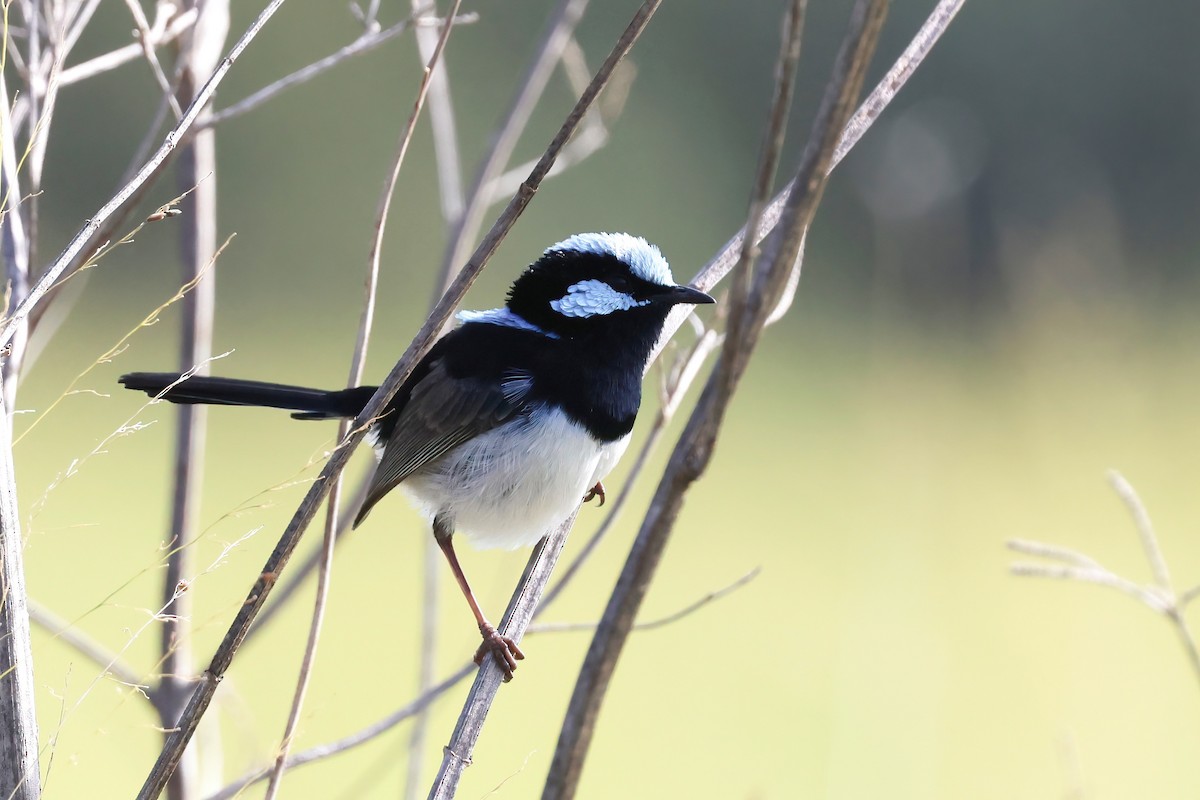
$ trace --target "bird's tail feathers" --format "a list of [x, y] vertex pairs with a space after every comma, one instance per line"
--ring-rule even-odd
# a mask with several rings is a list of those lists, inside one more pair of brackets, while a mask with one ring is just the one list
[[184, 379], [182, 373], [160, 373], [138, 372], [123, 375], [119, 381], [128, 389], [144, 392], [150, 396], [181, 404], [212, 404], [280, 408], [294, 411], [293, 417], [300, 419], [352, 418], [362, 411], [377, 387], [366, 386], [334, 391], [257, 381], [192, 375]]

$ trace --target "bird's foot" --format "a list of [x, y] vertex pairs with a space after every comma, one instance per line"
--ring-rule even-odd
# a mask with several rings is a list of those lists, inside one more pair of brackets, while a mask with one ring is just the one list
[[606, 500], [606, 492], [602, 482], [597, 482], [594, 486], [590, 488], [584, 496], [582, 502], [585, 504], [598, 497], [599, 501], [598, 507], [602, 507]]
[[504, 682], [512, 681], [514, 671], [517, 667], [517, 661], [525, 658], [524, 654], [512, 638], [502, 635], [491, 625], [485, 622], [480, 625], [480, 630], [483, 640], [474, 656], [474, 663], [480, 666], [487, 653], [491, 652], [497, 664], [504, 674]]

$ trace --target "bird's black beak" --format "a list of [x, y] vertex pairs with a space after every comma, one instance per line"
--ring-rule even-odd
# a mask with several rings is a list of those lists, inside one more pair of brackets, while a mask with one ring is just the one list
[[672, 288], [666, 293], [665, 298], [671, 305], [684, 304], [700, 305], [703, 304], [713, 304], [715, 301], [713, 297], [697, 289], [684, 285], [680, 285]]

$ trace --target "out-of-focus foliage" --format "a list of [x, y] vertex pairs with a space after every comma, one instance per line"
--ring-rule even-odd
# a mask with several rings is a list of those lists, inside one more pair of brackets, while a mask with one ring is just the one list
[[[1192, 4], [970, 2], [927, 64], [836, 175], [813, 232], [794, 318], [774, 329], [732, 412], [712, 473], [693, 493], [646, 613], [667, 614], [762, 564], [757, 582], [667, 629], [635, 636], [619, 669], [583, 784], [582, 797], [856, 797], [1197, 796], [1200, 696], [1169, 629], [1139, 606], [1092, 588], [1026, 582], [1007, 576], [1003, 541], [1015, 535], [1070, 543], [1127, 575], [1143, 569], [1130, 523], [1102, 480], [1105, 468], [1120, 467], [1146, 499], [1180, 584], [1200, 582], [1196, 521], [1198, 359], [1195, 314], [1200, 102]], [[416, 47], [404, 37], [220, 129], [221, 232], [238, 235], [218, 264], [219, 306], [215, 373], [333, 386], [345, 379], [377, 191], [417, 85]], [[497, 305], [508, 282], [543, 246], [577, 230], [632, 230], [660, 243], [679, 276], [688, 276], [741, 225], [766, 105], [781, 3], [666, 3], [635, 51], [637, 78], [608, 148], [543, 188], [468, 300], [475, 308]], [[173, 367], [176, 316], [172, 312], [84, 382], [99, 393], [72, 395], [16, 447], [32, 595], [114, 649], [124, 648], [156, 603], [169, 495], [170, 408], [137, 411], [141, 400], [114, 387], [121, 371]], [[325, 741], [361, 727], [413, 695], [421, 551], [429, 534], [397, 497], [347, 542], [337, 564], [329, 620], [299, 746]], [[213, 411], [199, 564], [254, 530], [217, 569], [195, 581], [197, 654], [211, 653], [304, 487], [275, 490], [330, 444], [332, 428], [261, 411]], [[149, 768], [160, 741], [142, 701], [57, 640], [35, 638], [47, 797], [129, 796]], [[44, 262], [111, 193], [155, 106], [157, 88], [142, 63], [63, 91], [48, 162], [39, 253]], [[77, 283], [69, 316], [29, 368], [18, 406], [38, 410], [179, 284], [173, 228], [155, 223]], [[587, 637], [572, 634], [531, 638], [518, 679], [501, 692], [462, 795], [536, 796]], [[428, 130], [421, 128], [393, 206], [370, 375], [381, 377], [419, 323], [444, 241]], [[481, 21], [456, 31], [446, 51], [466, 164], [478, 158], [536, 40], [548, 3], [473, 3]], [[218, 698], [231, 777], [270, 756], [282, 726], [308, 614], [308, 598], [238, 658]], [[353, 39], [357, 25], [340, 2], [288, 4], [237, 64], [219, 95], [219, 107]], [[288, 777], [291, 797], [396, 797], [404, 771], [404, 727], [359, 751]], [[787, 166], [794, 165], [850, 4], [813, 1]], [[595, 620], [634, 527], [628, 519], [552, 617]], [[466, 553], [466, 566], [489, 610], [503, 607], [525, 554]], [[598, 64], [636, 4], [595, 2], [579, 33], [591, 64]], [[440, 674], [470, 653], [474, 633], [452, 585], [445, 588]], [[122, 3], [104, 3], [80, 57], [126, 41], [131, 24]], [[572, 101], [560, 84], [535, 119], [518, 157], [536, 156]], [[875, 74], [900, 50], [931, 2], [893, 8]], [[156, 630], [132, 639], [124, 658], [152, 674]], [[433, 743], [449, 736], [461, 691], [437, 706]], [[112, 441], [72, 468], [131, 415], [155, 425]], [[654, 485], [623, 486], [619, 474], [609, 490], [634, 492], [640, 510]], [[260, 4], [236, 2], [234, 30], [239, 32]], [[178, 193], [165, 183], [146, 202], [151, 209]]]

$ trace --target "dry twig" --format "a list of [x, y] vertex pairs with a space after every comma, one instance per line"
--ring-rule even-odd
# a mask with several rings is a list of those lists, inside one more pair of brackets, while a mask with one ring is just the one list
[[[673, 453], [590, 646], [566, 714], [542, 796], [544, 800], [555, 800], [574, 796], [610, 679], [690, 486], [707, 468], [727, 407], [799, 254], [802, 242], [823, 192], [839, 136], [850, 116], [885, 15], [887, 0], [859, 0], [852, 13], [850, 29], [837, 60], [794, 184], [802, 189], [788, 196], [780, 229], [774, 233], [763, 266], [752, 272], [752, 247], [743, 248], [744, 282], [732, 292], [731, 329], [724, 342], [722, 354]], [[786, 18], [774, 99], [746, 229], [755, 231], [777, 162], [799, 45], [805, 0], [795, 0]]]
[[[939, 0], [937, 5], [900, 56], [848, 121], [839, 141], [829, 168], [834, 169], [866, 132], [927, 57], [967, 0]], [[692, 279], [691, 285], [708, 292], [735, 267], [747, 229], [743, 226]], [[758, 243], [778, 225], [783, 208], [795, 186], [794, 180], [778, 192], [765, 209], [756, 236]], [[656, 350], [657, 355], [693, 311], [690, 307], [679, 307], [669, 316]]]
[[[437, 68], [462, 1], [455, 0], [446, 24], [437, 37], [424, 68], [414, 104], [397, 146], [391, 170], [382, 193], [375, 221], [373, 241], [369, 260], [363, 311], [347, 384], [352, 387], [360, 384], [371, 330], [383, 237], [387, 214], [401, 168], [427, 95], [434, 82]], [[338, 521], [338, 506], [341, 484], [340, 475], [335, 477], [328, 502], [316, 597], [306, 646], [291, 708], [265, 796], [269, 800], [276, 796], [287, 762], [287, 758], [303, 705], [319, 640], [327, 602]], [[350, 424], [343, 420], [339, 427], [339, 441], [345, 438]]]
[[[202, 405], [184, 405], [177, 408], [170, 534], [172, 548], [168, 555], [162, 590], [164, 612], [160, 643], [161, 677], [153, 696], [163, 730], [174, 728], [191, 691], [195, 665], [191, 645], [191, 621], [194, 593], [177, 591], [193, 570], [191, 548], [177, 546], [193, 540], [199, 527], [207, 412]], [[215, 131], [205, 131], [191, 138], [179, 151], [176, 178], [180, 193], [192, 191], [190, 213], [183, 215], [178, 229], [184, 284], [196, 286], [182, 301], [181, 332], [178, 361], [180, 370], [206, 364], [212, 356], [212, 333], [216, 306], [215, 265], [218, 250]], [[200, 12], [196, 23], [182, 37], [177, 72], [179, 79], [177, 103], [194, 103], [200, 83], [213, 72], [220, 60], [229, 26], [229, 0], [211, 0], [204, 4], [186, 0]], [[170, 800], [186, 800], [195, 796], [202, 769], [195, 746], [188, 750], [167, 788]]]
[[67, 246], [45, 270], [11, 315], [0, 324], [0, 347], [8, 345], [20, 327], [59, 279], [76, 260], [109, 219], [153, 177], [157, 174], [210, 100], [226, 74], [236, 60], [285, 0], [271, 0], [245, 32], [201, 88], [177, 125], [168, 133], [159, 149], [134, 177], [126, 184], [80, 228]]
[[1110, 484], [1130, 512], [1154, 580], [1151, 584], [1141, 585], [1106, 568], [1090, 556], [1061, 546], [1016, 539], [1007, 542], [1008, 548], [1016, 552], [1045, 559], [1049, 562], [1015, 562], [1009, 568], [1013, 575], [1077, 581], [1112, 588], [1136, 600], [1167, 619], [1176, 632], [1196, 679], [1200, 682], [1200, 649], [1185, 617], [1186, 608], [1200, 593], [1200, 585], [1178, 593], [1172, 584], [1166, 562], [1146, 508], [1128, 481], [1114, 469], [1107, 474]]
[[493, 136], [491, 147], [479, 165], [474, 181], [467, 194], [467, 202], [455, 222], [435, 286], [435, 292], [440, 293], [446, 289], [477, 235], [487, 209], [491, 204], [489, 188], [494, 178], [504, 170], [522, 133], [526, 128], [538, 101], [543, 94], [556, 64], [586, 9], [588, 0], [560, 0], [550, 17], [534, 57], [518, 84], [518, 89], [499, 128]]
[[0, 796], [17, 800], [36, 800], [41, 794], [38, 755], [38, 732], [34, 693], [35, 689], [22, 553], [23, 541], [21, 537], [11, 445], [11, 424], [2, 395], [0, 395], [0, 674], [4, 675], [0, 683]]
[[[443, 222], [447, 231], [455, 229], [463, 212], [462, 168], [452, 104], [448, 69], [444, 67], [431, 78], [429, 90], [430, 121], [434, 140], [434, 152]], [[441, 552], [432, 536], [422, 539], [422, 575], [423, 591], [420, 605], [419, 640], [417, 660], [418, 694], [425, 692], [435, 681], [435, 666], [437, 651], [440, 581], [443, 569]], [[408, 799], [415, 798], [421, 790], [420, 766], [423, 762], [431, 708], [427, 706], [415, 715], [408, 739], [406, 759], [408, 766], [403, 796]], [[421, 59], [428, 59], [436, 48], [439, 37], [434, 29], [419, 27], [415, 33]], [[438, 281], [435, 294], [430, 301], [430, 309], [445, 288], [444, 282]], [[410, 0], [414, 14], [419, 12], [420, 0]]]

